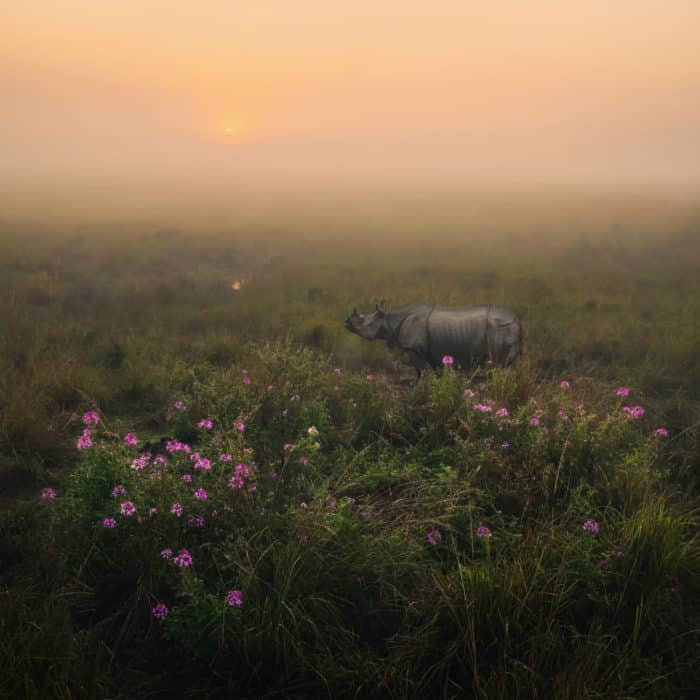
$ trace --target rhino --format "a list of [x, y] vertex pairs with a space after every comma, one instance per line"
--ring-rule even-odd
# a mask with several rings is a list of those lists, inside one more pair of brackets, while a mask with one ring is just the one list
[[345, 322], [345, 327], [350, 331], [368, 340], [382, 339], [386, 341], [389, 348], [397, 348], [406, 352], [417, 374], [416, 380], [420, 379], [422, 371], [427, 365], [435, 369], [441, 367], [445, 356], [452, 357], [455, 365], [464, 368], [474, 368], [487, 363], [499, 366], [508, 366], [514, 363], [522, 353], [522, 328], [520, 320], [514, 312], [501, 306], [489, 304], [462, 308], [454, 308], [429, 304], [418, 304], [386, 312], [383, 302], [377, 305], [374, 313], [366, 315], [359, 314], [355, 308]]

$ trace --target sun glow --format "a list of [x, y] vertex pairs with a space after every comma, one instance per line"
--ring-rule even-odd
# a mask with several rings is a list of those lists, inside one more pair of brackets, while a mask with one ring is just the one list
[[243, 123], [239, 120], [234, 121], [228, 121], [224, 123], [223, 130], [223, 135], [228, 139], [239, 137], [244, 132]]

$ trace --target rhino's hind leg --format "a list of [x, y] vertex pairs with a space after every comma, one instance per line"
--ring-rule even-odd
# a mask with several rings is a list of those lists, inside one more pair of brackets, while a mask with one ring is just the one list
[[509, 367], [515, 365], [521, 355], [521, 349], [519, 343], [509, 348], [508, 352], [505, 358], [504, 365], [505, 367]]

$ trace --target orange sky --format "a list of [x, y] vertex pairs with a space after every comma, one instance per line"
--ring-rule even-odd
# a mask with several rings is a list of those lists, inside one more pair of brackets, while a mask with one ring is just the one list
[[518, 0], [413, 2], [409, 0], [143, 0], [34, 0], [4, 3], [0, 33], [0, 179], [4, 184], [105, 179], [164, 181], [179, 178], [216, 182], [246, 178], [264, 185], [266, 177], [292, 181], [311, 177], [349, 181], [434, 181], [634, 183], [692, 187], [700, 181], [700, 0]]

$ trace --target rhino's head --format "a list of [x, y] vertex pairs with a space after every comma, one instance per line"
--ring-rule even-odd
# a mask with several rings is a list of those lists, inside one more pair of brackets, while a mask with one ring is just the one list
[[368, 315], [359, 314], [355, 308], [352, 314], [345, 320], [345, 327], [350, 331], [366, 339], [372, 340], [386, 338], [388, 333], [387, 315], [384, 309], [383, 302], [376, 305], [376, 311]]

